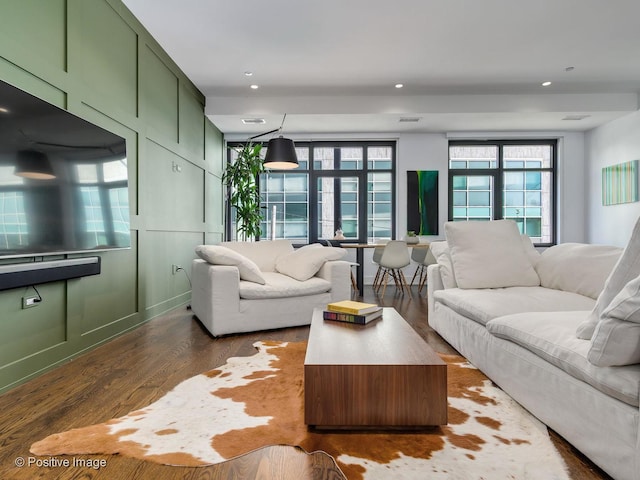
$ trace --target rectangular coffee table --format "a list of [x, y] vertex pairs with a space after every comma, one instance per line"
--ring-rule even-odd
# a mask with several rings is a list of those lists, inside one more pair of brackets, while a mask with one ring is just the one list
[[305, 424], [318, 427], [415, 427], [447, 424], [447, 377], [446, 364], [393, 308], [384, 308], [382, 317], [365, 325], [360, 325], [323, 320], [322, 309], [316, 309], [313, 314], [304, 367]]

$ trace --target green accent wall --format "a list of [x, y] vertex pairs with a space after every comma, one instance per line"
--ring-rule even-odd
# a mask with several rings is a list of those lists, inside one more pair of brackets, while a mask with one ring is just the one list
[[[22, 310], [22, 297], [35, 294], [29, 287], [0, 291], [0, 394], [9, 389], [169, 310], [188, 303], [191, 295], [189, 281], [184, 272], [172, 273], [172, 265], [181, 265], [189, 276], [195, 246], [222, 240], [223, 233], [223, 192], [221, 181], [224, 157], [222, 133], [204, 116], [204, 98], [137, 20], [119, 0], [0, 0], [0, 79], [126, 138], [128, 156], [132, 249], [102, 252], [102, 274], [95, 276], [38, 285], [43, 301], [36, 307]], [[1, 263], [16, 263], [15, 258]]]

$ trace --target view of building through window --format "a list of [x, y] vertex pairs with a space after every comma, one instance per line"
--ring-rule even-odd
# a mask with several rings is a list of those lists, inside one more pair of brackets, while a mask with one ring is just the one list
[[492, 142], [473, 145], [467, 143], [451, 142], [449, 149], [449, 173], [450, 197], [449, 218], [454, 221], [503, 219], [511, 219], [516, 222], [521, 232], [528, 235], [535, 244], [551, 244], [554, 240], [554, 195], [555, 141], [525, 143], [517, 142]]
[[[337, 232], [342, 234], [346, 241], [374, 242], [391, 239], [395, 224], [394, 213], [395, 142], [297, 142], [296, 147], [300, 168], [287, 171], [272, 170], [260, 175], [259, 184], [264, 217], [261, 238], [290, 239], [298, 244], [333, 239]], [[543, 245], [554, 243], [554, 180], [556, 141], [537, 141], [449, 142], [449, 219], [453, 221], [511, 219], [516, 222], [521, 232], [530, 236], [534, 243]], [[230, 147], [229, 161], [234, 161], [235, 151]], [[261, 153], [266, 154], [266, 146]]]
[[[286, 238], [298, 243], [307, 243], [319, 240], [332, 240], [340, 230], [346, 241], [377, 241], [391, 238], [394, 224], [393, 211], [394, 198], [393, 183], [395, 163], [395, 142], [325, 142], [311, 143], [297, 142], [295, 147], [300, 167], [292, 171], [271, 170], [260, 176], [259, 183], [264, 219], [262, 223], [262, 237], [279, 239]], [[229, 159], [234, 162], [236, 152], [230, 147]], [[231, 228], [232, 238], [235, 228]], [[261, 154], [267, 153], [264, 147]]]

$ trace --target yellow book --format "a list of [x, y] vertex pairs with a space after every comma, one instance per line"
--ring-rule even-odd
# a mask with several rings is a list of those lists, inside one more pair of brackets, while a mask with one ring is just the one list
[[326, 310], [334, 312], [345, 313], [356, 315], [364, 315], [378, 310], [382, 308], [375, 304], [366, 303], [348, 300], [344, 301], [329, 303]]

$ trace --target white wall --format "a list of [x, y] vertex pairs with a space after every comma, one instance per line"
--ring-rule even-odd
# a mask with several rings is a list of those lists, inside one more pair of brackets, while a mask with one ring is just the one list
[[586, 195], [586, 170], [584, 146], [584, 133], [562, 133], [558, 140], [557, 191], [557, 200], [558, 204], [557, 215], [557, 243], [576, 242], [586, 242], [587, 238], [586, 231], [586, 223], [587, 210], [585, 205]]
[[587, 133], [585, 137], [585, 146], [588, 169], [587, 180], [587, 211], [588, 215], [587, 230], [587, 239], [589, 243], [598, 243], [622, 246], [626, 245], [634, 225], [640, 214], [640, 202], [608, 206], [603, 206], [601, 198], [602, 193], [601, 180], [603, 167], [633, 160], [640, 159], [640, 112], [636, 112], [608, 123]]
[[423, 236], [420, 240], [431, 241], [444, 238], [444, 224], [447, 220], [448, 214], [448, 141], [445, 134], [403, 134], [398, 138], [396, 177], [396, 237], [402, 240], [407, 230], [407, 171], [430, 170], [439, 170], [438, 182], [439, 202], [439, 223], [438, 236]]

